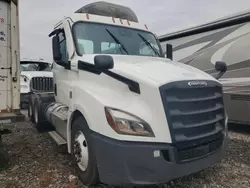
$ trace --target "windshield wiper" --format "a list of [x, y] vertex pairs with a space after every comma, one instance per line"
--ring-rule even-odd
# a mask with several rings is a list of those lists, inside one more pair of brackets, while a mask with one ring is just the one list
[[[116, 43], [120, 44], [122, 48], [127, 54], [128, 55], [129, 55], [128, 51], [126, 49], [122, 43], [121, 43], [117, 37], [115, 37], [106, 27], [106, 30], [109, 34], [114, 40]], [[122, 54], [122, 51], [121, 52]]]
[[160, 57], [160, 55], [158, 51], [152, 46], [150, 42], [149, 42], [139, 33], [138, 32], [138, 36], [144, 41], [146, 45], [150, 47], [154, 52], [154, 53]]

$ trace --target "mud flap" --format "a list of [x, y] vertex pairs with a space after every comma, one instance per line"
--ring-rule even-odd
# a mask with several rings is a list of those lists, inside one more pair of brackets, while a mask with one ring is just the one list
[[4, 149], [2, 139], [1, 132], [0, 135], [0, 171], [4, 169], [8, 166], [9, 162], [7, 153]]

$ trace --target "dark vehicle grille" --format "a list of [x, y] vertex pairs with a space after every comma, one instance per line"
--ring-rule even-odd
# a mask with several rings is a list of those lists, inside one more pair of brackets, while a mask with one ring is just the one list
[[34, 77], [33, 79], [32, 77], [31, 84], [31, 89], [32, 91], [47, 92], [52, 92], [53, 90], [53, 78], [45, 77]]
[[[168, 84], [160, 87], [160, 91], [166, 115], [170, 130], [173, 143], [190, 143], [190, 147], [194, 147], [196, 145], [202, 144], [203, 141], [209, 142], [211, 137], [218, 137], [215, 135], [224, 135], [220, 133], [225, 129], [225, 114], [224, 109], [222, 88], [220, 84], [216, 82], [212, 81], [206, 81], [207, 85], [202, 87], [194, 86], [189, 86], [189, 81], [181, 81]], [[180, 147], [183, 144], [179, 144]]]

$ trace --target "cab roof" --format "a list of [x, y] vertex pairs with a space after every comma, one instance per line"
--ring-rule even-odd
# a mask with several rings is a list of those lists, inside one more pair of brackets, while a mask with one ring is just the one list
[[[147, 31], [148, 31], [148, 28], [146, 24], [142, 24], [138, 23], [138, 19], [136, 15], [133, 11], [133, 10], [128, 7], [102, 1], [92, 3], [84, 6], [76, 11], [73, 15], [69, 17], [65, 17], [64, 20], [66, 20], [72, 23], [79, 22], [81, 21], [88, 22], [113, 25], [119, 26], [136, 29]], [[61, 21], [54, 26], [54, 30], [59, 29], [62, 23], [62, 21]], [[54, 35], [57, 31], [53, 31], [49, 36], [50, 36]]]
[[102, 1], [98, 1], [100, 2], [96, 2], [88, 4], [75, 11], [75, 13], [85, 13], [97, 15], [104, 16], [114, 17], [124, 19], [135, 22], [138, 22], [138, 19], [135, 13], [131, 8], [124, 6], [108, 2]]
[[[135, 22], [129, 21], [129, 20], [112, 17], [102, 16], [92, 14], [84, 13], [74, 13], [73, 15], [69, 17], [65, 17], [64, 19], [74, 23], [77, 22], [87, 22], [104, 24], [113, 25], [130, 28], [142, 30], [147, 31], [149, 31], [147, 26], [146, 24], [142, 24]], [[55, 29], [59, 28], [62, 23], [62, 21], [61, 21], [55, 25], [54, 28]]]

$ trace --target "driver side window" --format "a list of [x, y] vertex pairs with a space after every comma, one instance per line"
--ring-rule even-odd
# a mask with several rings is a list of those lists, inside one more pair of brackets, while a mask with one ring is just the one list
[[60, 42], [60, 51], [62, 59], [62, 61], [68, 62], [68, 55], [66, 43], [66, 39], [64, 33], [63, 34], [62, 32], [58, 34]]

